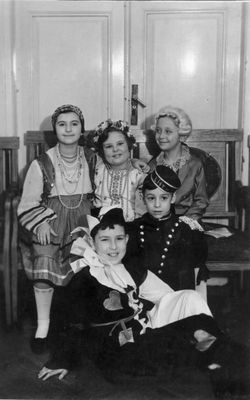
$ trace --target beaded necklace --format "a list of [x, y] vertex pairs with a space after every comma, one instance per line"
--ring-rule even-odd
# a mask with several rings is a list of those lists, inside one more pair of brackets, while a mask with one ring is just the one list
[[[74, 162], [69, 162], [63, 159], [60, 153], [59, 149], [59, 145], [57, 143], [56, 149], [57, 163], [59, 167], [60, 173], [61, 171], [62, 181], [63, 179], [70, 183], [78, 183], [79, 177], [80, 179], [82, 164], [82, 149], [78, 146], [76, 160], [72, 161]], [[76, 167], [73, 169], [72, 171], [72, 167]], [[71, 170], [71, 172], [68, 171]]]
[[[72, 162], [66, 162], [62, 157], [59, 150], [59, 145], [57, 144], [56, 148], [56, 152], [57, 162], [61, 175], [62, 181], [62, 185], [65, 192], [69, 195], [73, 195], [76, 191], [81, 174], [82, 167], [83, 163], [82, 161], [83, 155], [83, 149], [78, 146], [76, 159]], [[82, 203], [83, 197], [83, 193], [81, 193], [79, 202], [74, 206], [68, 206], [63, 202], [62, 197], [59, 193], [58, 187], [56, 186], [60, 203], [67, 209], [71, 209], [71, 210], [79, 208], [80, 204]], [[71, 185], [74, 184], [73, 188], [70, 192], [66, 186], [66, 182]], [[71, 173], [71, 175], [68, 171], [69, 167], [71, 170], [75, 165], [75, 167]]]
[[73, 210], [79, 208], [79, 207], [82, 202], [84, 194], [82, 193], [81, 193], [79, 202], [74, 206], [69, 206], [64, 203], [60, 194], [58, 195], [60, 203], [61, 203], [61, 205], [67, 209]]
[[102, 187], [101, 192], [103, 197], [105, 186], [106, 185], [109, 195], [111, 201], [111, 205], [119, 205], [123, 210], [125, 214], [124, 216], [126, 220], [129, 214], [128, 210], [129, 196], [129, 176], [131, 165], [129, 160], [127, 168], [120, 170], [116, 170], [112, 169], [109, 165], [105, 165], [104, 174], [102, 182]]

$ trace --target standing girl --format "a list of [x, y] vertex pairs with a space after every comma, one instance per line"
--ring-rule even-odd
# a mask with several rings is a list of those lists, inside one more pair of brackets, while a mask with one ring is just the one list
[[52, 116], [52, 126], [59, 142], [39, 158], [33, 161], [30, 166], [25, 179], [21, 201], [18, 208], [18, 215], [21, 226], [32, 234], [32, 242], [31, 246], [21, 243], [25, 271], [27, 275], [33, 282], [37, 313], [37, 329], [34, 337], [31, 342], [32, 350], [37, 353], [43, 352], [46, 347], [50, 321], [50, 311], [54, 287], [67, 285], [72, 276], [72, 271], [69, 264], [69, 253], [72, 242], [70, 232], [81, 223], [85, 226], [85, 215], [90, 212], [90, 202], [87, 195], [93, 192], [89, 174], [89, 168], [83, 148], [77, 144], [84, 131], [84, 120], [82, 112], [78, 107], [66, 104], [56, 109]]
[[[90, 139], [99, 156], [96, 162], [94, 184], [95, 182], [95, 195], [94, 206], [98, 209], [103, 206], [109, 206], [114, 205], [123, 209], [125, 220], [130, 221], [137, 217], [141, 216], [146, 211], [140, 191], [140, 187], [146, 175], [142, 172], [133, 166], [130, 157], [130, 152], [135, 144], [135, 139], [131, 132], [126, 122], [120, 120], [116, 121], [111, 121], [110, 119], [99, 124], [98, 127]], [[132, 161], [136, 166], [136, 160]]]

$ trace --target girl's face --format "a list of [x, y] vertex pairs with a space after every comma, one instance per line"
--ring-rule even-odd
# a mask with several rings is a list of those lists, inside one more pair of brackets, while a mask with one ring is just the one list
[[174, 203], [175, 196], [171, 193], [170, 192], [166, 192], [159, 188], [155, 188], [157, 189], [151, 190], [146, 189], [144, 195], [144, 199], [147, 209], [148, 213], [152, 216], [157, 219], [159, 219], [163, 218], [170, 212], [171, 204]]
[[122, 169], [127, 167], [127, 162], [130, 156], [128, 145], [125, 137], [121, 132], [115, 131], [111, 131], [107, 139], [103, 144], [103, 151], [105, 160], [115, 169]]
[[158, 145], [162, 151], [169, 151], [174, 149], [178, 146], [180, 142], [179, 137], [179, 129], [174, 123], [172, 119], [168, 117], [163, 117], [159, 119], [158, 120], [156, 126], [155, 134], [155, 138]]
[[77, 143], [80, 138], [81, 134], [81, 123], [79, 118], [78, 115], [73, 112], [69, 112], [67, 113], [63, 113], [58, 116], [56, 123], [56, 132], [59, 143], [66, 144], [73, 144]]
[[107, 228], [104, 230], [99, 230], [94, 238], [94, 242], [96, 250], [99, 256], [101, 256], [105, 260], [114, 265], [120, 264], [126, 252], [126, 248], [128, 237], [125, 233], [124, 227], [118, 225], [114, 225], [114, 228]]

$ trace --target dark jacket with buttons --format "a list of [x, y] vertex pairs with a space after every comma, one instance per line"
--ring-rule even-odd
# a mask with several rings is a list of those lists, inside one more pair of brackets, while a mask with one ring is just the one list
[[147, 213], [127, 225], [129, 237], [126, 257], [128, 258], [136, 254], [139, 260], [144, 263], [145, 267], [153, 272], [165, 282], [171, 286], [174, 290], [191, 289], [195, 289], [195, 280], [194, 269], [199, 268], [197, 283], [208, 278], [208, 271], [205, 263], [207, 255], [207, 247], [203, 232], [196, 230], [192, 230], [188, 224], [181, 221], [178, 216], [171, 214], [169, 218], [161, 221], [157, 220]]

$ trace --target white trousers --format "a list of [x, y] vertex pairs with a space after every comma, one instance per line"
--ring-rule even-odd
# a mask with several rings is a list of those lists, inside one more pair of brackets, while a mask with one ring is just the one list
[[212, 314], [206, 302], [196, 290], [185, 290], [175, 291], [150, 271], [148, 271], [148, 275], [145, 281], [140, 287], [140, 297], [152, 301], [155, 305], [148, 313], [149, 321], [146, 327], [158, 328], [191, 316], [201, 314], [212, 316]]

